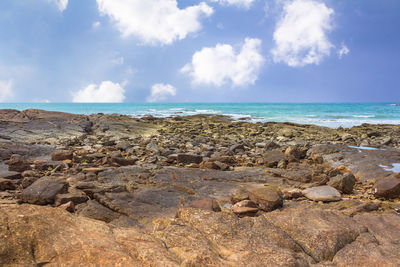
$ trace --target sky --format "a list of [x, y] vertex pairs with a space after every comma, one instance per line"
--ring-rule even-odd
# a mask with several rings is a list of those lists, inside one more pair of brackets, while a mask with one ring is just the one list
[[400, 1], [393, 0], [166, 0], [0, 0], [0, 102], [400, 102]]

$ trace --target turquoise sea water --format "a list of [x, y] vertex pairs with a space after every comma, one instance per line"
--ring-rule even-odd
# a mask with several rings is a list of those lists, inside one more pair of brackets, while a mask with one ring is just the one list
[[104, 113], [107, 114], [116, 113], [130, 115], [136, 117], [148, 115], [159, 117], [182, 116], [200, 114], [221, 114], [230, 116], [234, 119], [238, 119], [245, 118], [253, 122], [265, 122], [267, 121], [290, 122], [321, 125], [331, 127], [349, 127], [366, 123], [371, 123], [400, 124], [400, 105], [392, 103], [284, 103], [117, 103], [119, 104], [110, 103], [0, 103], [0, 109], [15, 109], [22, 110], [31, 108], [82, 114]]

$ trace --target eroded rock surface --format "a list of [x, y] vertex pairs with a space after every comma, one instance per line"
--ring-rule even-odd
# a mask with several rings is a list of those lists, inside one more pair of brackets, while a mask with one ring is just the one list
[[400, 126], [382, 125], [364, 125], [347, 129], [331, 129], [317, 126], [288, 123], [265, 123], [231, 122], [228, 117], [203, 115], [162, 119], [147, 117], [139, 119], [126, 116], [97, 114], [88, 116], [36, 110], [19, 111], [3, 109], [0, 113], [0, 217], [0, 266], [91, 266], [341, 266], [399, 266], [399, 176], [395, 167], [400, 161]]

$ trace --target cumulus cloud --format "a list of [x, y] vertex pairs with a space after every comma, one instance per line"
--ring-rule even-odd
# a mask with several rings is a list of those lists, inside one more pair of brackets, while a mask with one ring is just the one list
[[349, 54], [350, 52], [349, 48], [344, 44], [342, 43], [341, 47], [337, 52], [340, 60], [341, 59], [342, 59], [343, 56]]
[[194, 83], [212, 84], [220, 87], [228, 82], [231, 82], [233, 86], [246, 86], [252, 84], [254, 84], [257, 79], [260, 70], [265, 61], [264, 57], [261, 54], [261, 40], [257, 39], [246, 38], [244, 43], [240, 51], [236, 51], [230, 44], [218, 44], [214, 47], [206, 47], [194, 54], [191, 63], [185, 65], [181, 70], [181, 72], [189, 74], [192, 78]]
[[106, 15], [115, 22], [116, 26], [124, 37], [133, 36], [138, 38], [146, 44], [170, 44], [177, 40], [181, 40], [187, 37], [188, 34], [198, 32], [201, 28], [200, 18], [203, 16], [209, 16], [213, 13], [213, 9], [202, 1], [200, 4], [187, 7], [183, 9], [178, 8], [177, 0], [97, 0], [98, 8], [101, 14]]
[[56, 4], [56, 5], [61, 12], [62, 12], [67, 8], [68, 4], [68, 0], [47, 0], [49, 1], [55, 4]]
[[249, 8], [254, 1], [255, 3], [255, 0], [208, 0], [212, 2], [217, 2], [223, 5], [234, 5], [240, 7]]
[[275, 63], [282, 62], [292, 67], [301, 67], [310, 64], [319, 64], [325, 57], [330, 55], [330, 51], [334, 47], [328, 39], [327, 34], [332, 28], [332, 18], [334, 10], [328, 7], [323, 3], [312, 0], [294, 0], [283, 5], [283, 14], [275, 29], [274, 36], [275, 46], [271, 52]]
[[147, 99], [148, 102], [156, 102], [165, 101], [168, 97], [177, 95], [176, 94], [176, 88], [169, 84], [165, 84], [159, 83], [158, 84], [154, 84], [151, 89], [151, 93], [150, 95]]
[[97, 102], [102, 103], [112, 103], [123, 102], [125, 99], [125, 90], [120, 84], [109, 81], [104, 81], [99, 85], [91, 84], [84, 88], [78, 91], [73, 94], [73, 102], [78, 102], [93, 103]]
[[12, 85], [12, 81], [4, 81], [0, 80], [0, 102], [2, 102], [10, 100], [13, 95]]

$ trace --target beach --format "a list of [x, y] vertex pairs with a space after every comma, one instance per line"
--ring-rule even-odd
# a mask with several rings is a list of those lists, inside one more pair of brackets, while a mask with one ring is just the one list
[[151, 116], [134, 117], [120, 114], [102, 114], [82, 115], [31, 109], [22, 111], [14, 110], [0, 110], [0, 256], [0, 266], [57, 265], [83, 266], [87, 264], [133, 266], [389, 266], [399, 264], [400, 197], [400, 125], [366, 124], [349, 128], [333, 128], [307, 124], [237, 121], [228, 116], [204, 114], [158, 118]]

